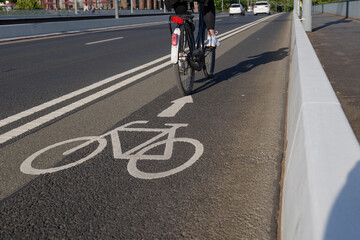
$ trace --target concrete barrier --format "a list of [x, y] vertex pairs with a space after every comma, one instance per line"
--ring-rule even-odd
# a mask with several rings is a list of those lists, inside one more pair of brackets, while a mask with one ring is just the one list
[[307, 36], [300, 21], [294, 12], [293, 21], [292, 40], [287, 127], [287, 141], [284, 182], [282, 196], [281, 221], [281, 240], [344, 239], [360, 239], [360, 146], [355, 136], [325, 73]]
[[360, 19], [360, 1], [345, 1], [343, 2], [339, 2], [329, 3], [318, 5], [313, 6], [313, 11], [317, 12], [326, 13], [347, 17], [349, 18]]

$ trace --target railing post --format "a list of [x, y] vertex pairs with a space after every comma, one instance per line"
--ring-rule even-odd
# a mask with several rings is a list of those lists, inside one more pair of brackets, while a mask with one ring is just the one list
[[303, 10], [302, 23], [305, 31], [310, 32], [312, 31], [312, 1], [310, 0], [303, 0]]
[[75, 14], [78, 14], [77, 4], [77, 0], [74, 0]]
[[115, 18], [118, 19], [119, 17], [119, 11], [118, 0], [114, 0], [115, 10]]

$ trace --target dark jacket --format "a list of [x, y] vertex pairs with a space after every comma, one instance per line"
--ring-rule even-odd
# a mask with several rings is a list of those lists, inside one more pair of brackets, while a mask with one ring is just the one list
[[[173, 5], [178, 2], [185, 2], [189, 1], [190, 2], [194, 2], [194, 0], [165, 0], [165, 5], [167, 10], [170, 11]], [[210, 0], [195, 0], [198, 2], [204, 3], [204, 6], [208, 6], [208, 1]]]

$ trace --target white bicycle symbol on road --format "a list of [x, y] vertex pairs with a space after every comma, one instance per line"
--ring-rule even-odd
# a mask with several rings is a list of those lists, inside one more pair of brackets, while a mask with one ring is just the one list
[[[113, 155], [115, 159], [125, 159], [129, 160], [127, 167], [128, 172], [134, 177], [144, 179], [153, 179], [166, 177], [184, 170], [196, 162], [201, 156], [204, 150], [203, 146], [198, 140], [189, 138], [176, 138], [175, 135], [177, 129], [188, 126], [188, 124], [168, 123], [164, 125], [168, 128], [147, 128], [131, 127], [134, 125], [143, 124], [147, 124], [149, 121], [135, 121], [123, 125], [100, 136], [92, 136], [75, 138], [54, 144], [36, 152], [29, 157], [21, 164], [20, 169], [23, 173], [28, 174], [36, 175], [48, 173], [52, 173], [73, 167], [85, 162], [91, 159], [103, 151], [107, 145], [106, 136], [110, 136], [113, 149]], [[32, 167], [32, 163], [41, 155], [55, 148], [74, 142], [81, 142], [85, 140], [85, 142], [63, 153], [65, 157], [94, 143], [98, 143], [96, 149], [86, 156], [74, 162], [60, 166], [44, 169], [39, 169]], [[162, 161], [172, 159], [174, 144], [175, 142], [188, 143], [194, 146], [195, 150], [193, 155], [186, 161], [179, 166], [166, 171], [151, 173], [140, 170], [137, 166], [138, 160], [153, 160]], [[153, 132], [160, 133], [145, 142], [124, 152], [122, 151], [121, 140], [119, 136], [119, 132]], [[161, 145], [165, 145], [164, 154], [161, 155], [149, 154], [150, 149], [151, 150]], [[164, 140], [158, 140], [165, 136], [168, 137]]]

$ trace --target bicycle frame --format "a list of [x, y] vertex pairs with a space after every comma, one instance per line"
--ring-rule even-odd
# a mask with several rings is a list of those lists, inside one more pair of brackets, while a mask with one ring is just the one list
[[[177, 16], [179, 15], [170, 15], [169, 20], [169, 28], [172, 35], [171, 63], [176, 64], [178, 60], [179, 42], [180, 33], [180, 29], [187, 25], [186, 30], [188, 35], [195, 44], [195, 49], [191, 49], [192, 56], [190, 58], [195, 57], [199, 59], [203, 57], [204, 46], [206, 31], [206, 24], [205, 26], [203, 11], [204, 13], [204, 7], [202, 3], [199, 3], [199, 24], [198, 31], [196, 36], [196, 40], [194, 42], [194, 33], [195, 27], [193, 28], [194, 24], [193, 21], [194, 15]], [[195, 70], [200, 71], [203, 67], [190, 59], [190, 64]], [[177, 24], [175, 30], [174, 28], [174, 32], [171, 24], [172, 22]], [[197, 61], [200, 62], [202, 61]]]
[[[201, 43], [205, 41], [205, 31], [206, 27], [205, 25], [203, 11], [204, 13], [204, 7], [202, 3], [200, 3], [198, 4], [199, 8], [199, 26], [197, 35], [195, 43], [196, 43], [196, 48], [198, 48], [202, 46], [202, 44]], [[170, 34], [173, 34], [173, 31], [171, 23], [177, 23], [177, 27], [181, 26], [187, 19], [189, 22], [190, 18], [192, 22], [193, 15], [180, 16], [176, 15], [170, 15], [169, 18], [169, 24]], [[180, 18], [184, 19], [180, 22], [173, 18], [173, 17]]]

